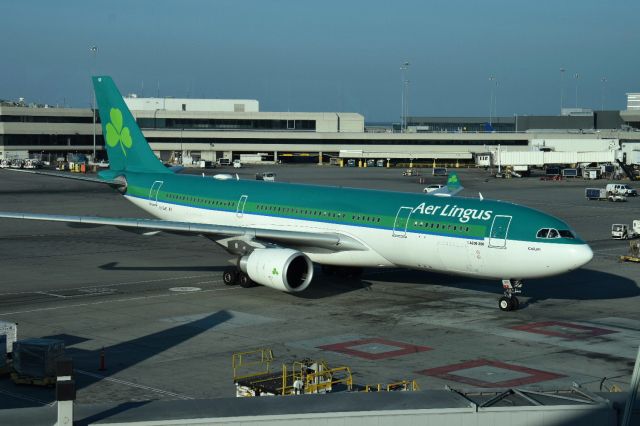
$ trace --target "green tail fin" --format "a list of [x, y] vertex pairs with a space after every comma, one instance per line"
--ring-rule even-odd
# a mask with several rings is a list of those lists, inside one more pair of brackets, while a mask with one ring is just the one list
[[124, 171], [158, 173], [172, 173], [160, 161], [153, 152], [138, 126], [111, 77], [105, 76], [98, 76], [92, 78], [101, 121], [104, 139], [111, 170], [118, 171]]
[[457, 173], [453, 172], [450, 172], [448, 177], [447, 184], [447, 188], [451, 191], [457, 190], [461, 188], [461, 186]]

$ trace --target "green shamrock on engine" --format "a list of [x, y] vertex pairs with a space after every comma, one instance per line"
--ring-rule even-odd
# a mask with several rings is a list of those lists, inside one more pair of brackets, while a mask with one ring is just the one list
[[111, 108], [110, 113], [110, 121], [106, 126], [106, 142], [110, 147], [114, 147], [119, 144], [124, 155], [127, 156], [127, 152], [126, 149], [132, 148], [132, 141], [130, 131], [128, 127], [123, 127], [123, 119], [122, 112], [116, 108]]

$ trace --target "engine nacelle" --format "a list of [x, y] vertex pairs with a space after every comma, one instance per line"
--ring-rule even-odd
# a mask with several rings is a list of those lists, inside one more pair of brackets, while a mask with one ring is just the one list
[[267, 249], [256, 249], [247, 256], [241, 258], [239, 264], [239, 268], [249, 276], [256, 283], [285, 292], [299, 292], [305, 290], [309, 285], [313, 276], [313, 265], [311, 261], [304, 253], [290, 249], [269, 248]]

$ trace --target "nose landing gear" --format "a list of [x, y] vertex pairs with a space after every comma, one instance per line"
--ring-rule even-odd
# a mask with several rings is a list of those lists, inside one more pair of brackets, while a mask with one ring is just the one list
[[503, 311], [508, 311], [517, 310], [519, 307], [519, 299], [514, 295], [522, 293], [523, 282], [520, 280], [513, 280], [507, 279], [502, 281], [504, 292], [504, 296], [499, 299], [499, 308]]

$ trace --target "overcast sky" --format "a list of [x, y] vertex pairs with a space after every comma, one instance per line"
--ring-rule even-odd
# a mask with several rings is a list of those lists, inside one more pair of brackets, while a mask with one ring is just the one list
[[[564, 106], [575, 106], [577, 81], [578, 106], [600, 109], [604, 87], [604, 109], [626, 109], [626, 92], [640, 91], [640, 0], [483, 0], [399, 0], [391, 1], [365, 0], [192, 0], [172, 1], [150, 0], [97, 2], [89, 0], [41, 1], [3, 1], [0, 18], [3, 36], [0, 42], [0, 100], [24, 97], [29, 101], [87, 107], [90, 103], [90, 73], [112, 75], [123, 94], [134, 92], [146, 96], [239, 98], [259, 99], [262, 111], [352, 111], [364, 114], [367, 121], [398, 121], [401, 109], [401, 63], [409, 61], [409, 115], [489, 115], [490, 88], [495, 82], [497, 115], [559, 113], [562, 73], [564, 67]], [[98, 49], [95, 59], [89, 49], [94, 44]]]

